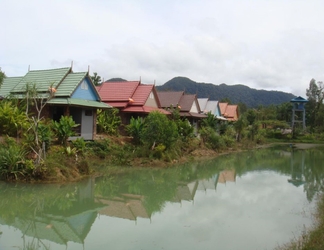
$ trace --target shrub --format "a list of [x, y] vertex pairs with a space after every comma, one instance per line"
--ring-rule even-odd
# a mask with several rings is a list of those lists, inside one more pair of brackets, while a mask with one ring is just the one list
[[24, 176], [26, 171], [25, 166], [25, 162], [27, 153], [25, 149], [21, 146], [13, 139], [8, 137], [2, 145], [1, 144], [0, 151], [0, 175], [5, 177], [5, 178], [9, 179], [14, 176], [16, 180], [17, 179], [19, 175]]
[[141, 139], [143, 143], [146, 147], [150, 147], [154, 148], [156, 145], [163, 144], [167, 149], [171, 148], [178, 138], [178, 134], [177, 127], [174, 121], [168, 119], [167, 116], [157, 111], [150, 113], [146, 118], [144, 124], [143, 130], [141, 135]]
[[116, 108], [111, 108], [113, 109], [102, 110], [98, 110], [97, 121], [97, 131], [100, 133], [105, 133], [113, 135], [118, 135], [118, 129], [121, 123], [121, 119], [119, 115], [118, 116], [119, 110]]
[[26, 114], [10, 101], [4, 101], [0, 102], [0, 129], [1, 133], [7, 135], [12, 136], [16, 136], [19, 134], [20, 130], [25, 131], [27, 128], [29, 124]]
[[53, 123], [53, 128], [56, 136], [57, 136], [59, 143], [64, 145], [65, 147], [67, 144], [67, 142], [68, 138], [75, 135], [75, 133], [73, 129], [78, 126], [80, 125], [78, 124], [76, 124], [72, 118], [73, 117], [67, 116], [62, 116], [59, 122], [55, 121]]
[[141, 136], [144, 125], [144, 119], [140, 117], [136, 118], [136, 120], [133, 116], [130, 121], [130, 124], [126, 126], [126, 131], [127, 131], [129, 135], [133, 137], [133, 141], [135, 145], [136, 143], [137, 145], [141, 143]]

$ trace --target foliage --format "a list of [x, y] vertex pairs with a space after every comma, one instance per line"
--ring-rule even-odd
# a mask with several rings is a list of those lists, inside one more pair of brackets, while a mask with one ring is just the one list
[[134, 118], [135, 117], [131, 117], [130, 122], [130, 124], [126, 126], [126, 130], [130, 136], [132, 136], [134, 144], [138, 145], [141, 144], [141, 137], [144, 126], [144, 119], [140, 117]]
[[28, 119], [23, 111], [16, 106], [13, 102], [4, 100], [0, 102], [0, 130], [2, 134], [12, 136], [16, 136], [20, 134], [21, 132], [26, 131], [29, 125]]
[[215, 130], [210, 127], [202, 127], [200, 131], [200, 135], [202, 139], [202, 140], [207, 147], [215, 150], [223, 148], [225, 146], [223, 141], [220, 135], [217, 134]]
[[53, 122], [53, 126], [54, 132], [58, 139], [59, 143], [64, 145], [65, 147], [67, 144], [68, 138], [75, 135], [75, 133], [73, 129], [78, 126], [80, 125], [78, 124], [76, 124], [74, 120], [73, 120], [71, 116], [62, 116], [59, 122], [55, 121]]
[[112, 135], [118, 135], [118, 129], [121, 123], [121, 119], [119, 115], [118, 116], [119, 110], [116, 108], [111, 108], [113, 109], [99, 110], [98, 109], [97, 118], [97, 129], [98, 133], [106, 133]]
[[100, 85], [102, 81], [101, 78], [97, 73], [98, 72], [94, 72], [94, 74], [95, 75], [91, 76], [91, 79], [95, 86], [96, 86]]
[[6, 79], [6, 77], [5, 73], [1, 70], [1, 66], [0, 69], [0, 87], [2, 83], [4, 79], [5, 77]]
[[177, 139], [179, 135], [178, 134], [177, 127], [174, 121], [168, 119], [167, 116], [157, 111], [154, 111], [149, 114], [144, 121], [144, 125], [141, 139], [144, 145], [149, 148], [152, 147], [153, 149], [156, 145], [163, 144], [168, 150], [174, 144]]
[[82, 138], [77, 138], [76, 140], [72, 141], [73, 146], [76, 148], [77, 152], [82, 153], [80, 154], [84, 154], [86, 150], [86, 145], [87, 147], [86, 141]]
[[209, 127], [216, 130], [217, 125], [217, 121], [214, 115], [210, 112], [208, 112], [206, 118], [202, 120], [201, 126], [205, 127]]
[[0, 147], [0, 175], [6, 178], [7, 179], [9, 179], [13, 177], [16, 179], [20, 176], [24, 176], [25, 172], [26, 158], [27, 153], [25, 149], [18, 144], [15, 140], [9, 137], [7, 137]]

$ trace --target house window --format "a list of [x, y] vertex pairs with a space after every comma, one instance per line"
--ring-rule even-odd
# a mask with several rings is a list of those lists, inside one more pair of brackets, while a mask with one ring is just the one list
[[92, 110], [85, 110], [85, 116], [92, 116]]
[[88, 89], [88, 85], [86, 81], [84, 79], [81, 84], [81, 89], [87, 90]]
[[149, 96], [150, 99], [154, 99], [154, 96], [152, 92], [151, 92]]

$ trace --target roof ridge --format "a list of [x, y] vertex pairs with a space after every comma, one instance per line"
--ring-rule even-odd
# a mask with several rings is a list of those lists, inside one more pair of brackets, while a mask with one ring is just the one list
[[34, 70], [30, 70], [26, 73], [33, 71], [31, 72], [39, 71], [43, 71], [56, 70], [69, 69], [73, 69], [70, 67], [63, 67], [59, 68], [47, 69], [40, 69]]

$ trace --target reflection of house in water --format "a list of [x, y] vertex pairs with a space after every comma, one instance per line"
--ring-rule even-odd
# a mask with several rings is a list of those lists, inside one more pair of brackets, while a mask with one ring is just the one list
[[[66, 245], [70, 241], [77, 243], [84, 244], [84, 240], [90, 231], [92, 225], [96, 218], [98, 213], [97, 210], [103, 206], [94, 202], [94, 179], [88, 179], [74, 190], [73, 200], [67, 208], [63, 209], [58, 208], [68, 202], [67, 200], [63, 200], [60, 202], [53, 202], [53, 205], [49, 207], [47, 206], [33, 217], [25, 217], [22, 215], [17, 215], [14, 220], [9, 223], [0, 215], [0, 224], [7, 225], [14, 227], [22, 232], [23, 236], [29, 236], [41, 240], [48, 240], [55, 243]], [[72, 193], [70, 193], [62, 188], [62, 197], [66, 197]], [[31, 209], [29, 204], [27, 209]]]
[[216, 190], [217, 185], [218, 181], [218, 177], [219, 175], [217, 174], [212, 177], [208, 179], [199, 180], [198, 188], [196, 189], [201, 190], [207, 191], [205, 190], [209, 189], [212, 190]]
[[296, 151], [293, 150], [291, 154], [291, 162], [290, 160], [291, 168], [291, 179], [288, 179], [288, 182], [291, 183], [297, 187], [305, 183], [304, 171], [305, 163], [305, 152], [304, 150], [300, 150]]
[[236, 171], [233, 169], [229, 170], [224, 170], [219, 173], [218, 182], [219, 183], [225, 183], [226, 185], [226, 182], [235, 182], [236, 180]]
[[176, 193], [174, 197], [171, 201], [174, 202], [181, 202], [182, 200], [191, 201], [193, 200], [198, 186], [198, 181], [194, 181], [187, 184], [185, 183], [179, 183], [177, 187]]
[[101, 198], [97, 197], [96, 200], [101, 203], [105, 205], [105, 207], [99, 211], [99, 214], [108, 216], [112, 217], [116, 217], [125, 219], [134, 220], [136, 221], [138, 217], [145, 218], [150, 218], [152, 215], [148, 214], [143, 203], [144, 201], [144, 196], [140, 195], [126, 194], [122, 194], [118, 197], [111, 199], [106, 198], [102, 197]]

